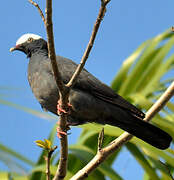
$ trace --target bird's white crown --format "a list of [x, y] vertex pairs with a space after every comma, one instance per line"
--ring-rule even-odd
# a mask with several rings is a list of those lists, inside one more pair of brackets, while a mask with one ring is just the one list
[[28, 33], [23, 35], [16, 41], [16, 45], [18, 45], [24, 43], [30, 38], [34, 39], [35, 40], [41, 39], [42, 37], [38, 35], [30, 33]]

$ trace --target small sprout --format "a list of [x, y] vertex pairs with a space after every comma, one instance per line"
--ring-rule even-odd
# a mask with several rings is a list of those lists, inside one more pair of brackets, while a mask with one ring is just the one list
[[36, 145], [44, 149], [49, 150], [51, 149], [51, 141], [50, 141], [46, 139], [45, 138], [43, 142], [42, 140], [37, 140], [35, 141]]
[[44, 139], [45, 143], [47, 149], [51, 149], [51, 145], [52, 145], [50, 140]]

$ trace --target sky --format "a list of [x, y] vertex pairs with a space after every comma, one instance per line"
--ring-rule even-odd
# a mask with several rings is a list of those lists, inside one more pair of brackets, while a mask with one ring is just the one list
[[[108, 6], [106, 14], [100, 28], [93, 48], [86, 65], [86, 69], [102, 81], [109, 85], [120, 68], [122, 63], [142, 42], [159, 34], [174, 25], [174, 0], [149, 0], [143, 1], [135, 0], [129, 1], [115, 0], [111, 0]], [[27, 79], [27, 70], [28, 60], [24, 54], [20, 52], [9, 53], [9, 49], [15, 45], [17, 39], [22, 35], [26, 33], [34, 33], [46, 38], [46, 34], [43, 23], [36, 8], [26, 0], [19, 0], [17, 1], [2, 1], [0, 14], [1, 20], [0, 36], [1, 42], [0, 77], [0, 97], [15, 103], [41, 111], [41, 107], [31, 92]], [[94, 0], [58, 1], [53, 0], [53, 18], [54, 26], [55, 46], [57, 54], [64, 56], [73, 60], [77, 63], [79, 63], [87, 44], [95, 21], [97, 16], [100, 5], [100, 0]], [[35, 146], [34, 141], [38, 139], [43, 139], [47, 137], [55, 122], [42, 119], [13, 108], [0, 104], [0, 120], [1, 124], [0, 129], [0, 142], [30, 158], [36, 160], [40, 152], [39, 148]], [[130, 179], [139, 180], [143, 173], [142, 169], [138, 166], [130, 154], [124, 149], [122, 154], [118, 159], [114, 167], [124, 179]], [[72, 128], [69, 138], [70, 144], [75, 143], [80, 132], [80, 128]], [[45, 0], [36, 1], [44, 11], [45, 7]], [[0, 170], [8, 170], [4, 165], [0, 162]], [[136, 173], [132, 173], [132, 169], [137, 169]]]

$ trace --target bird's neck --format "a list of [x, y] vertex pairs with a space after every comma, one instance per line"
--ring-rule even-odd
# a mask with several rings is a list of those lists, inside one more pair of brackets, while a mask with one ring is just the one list
[[48, 56], [48, 50], [47, 49], [39, 48], [35, 48], [31, 49], [31, 48], [26, 52], [27, 56], [27, 57], [31, 58], [33, 56], [37, 55], [37, 54], [45, 56]]
[[34, 55], [38, 54], [46, 56], [48, 56], [48, 52], [47, 43], [45, 40], [41, 39], [40, 39], [38, 40], [37, 40], [32, 43], [28, 44], [25, 48], [25, 52], [29, 58]]

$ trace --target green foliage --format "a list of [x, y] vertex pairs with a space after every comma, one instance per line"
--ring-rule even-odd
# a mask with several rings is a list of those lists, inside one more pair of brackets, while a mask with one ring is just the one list
[[46, 139], [43, 140], [45, 141], [39, 140], [37, 140], [35, 141], [36, 145], [46, 150], [50, 150], [51, 148], [51, 141], [50, 141]]
[[[174, 66], [174, 55], [172, 51], [172, 48], [174, 44], [174, 34], [168, 31], [167, 31], [145, 42], [141, 45], [126, 59], [112, 83], [112, 87], [115, 91], [134, 104], [146, 112], [165, 90], [169, 83], [174, 80], [171, 72]], [[172, 178], [170, 173], [174, 168], [174, 151], [170, 148], [164, 151], [158, 150], [135, 137], [125, 146], [128, 150], [144, 170], [144, 177], [141, 179], [148, 180], [152, 179], [155, 180], [163, 179], [167, 180]], [[82, 132], [76, 144], [69, 146], [68, 169], [67, 180], [90, 161], [97, 151], [97, 144], [98, 134], [103, 126], [94, 124], [81, 125]], [[37, 141], [37, 144], [43, 148], [42, 152], [36, 163], [34, 163], [26, 158], [1, 144], [0, 145], [0, 159], [8, 165], [10, 164], [16, 167], [21, 168], [18, 163], [19, 160], [31, 166], [32, 170], [27, 177], [22, 175], [19, 177], [20, 173], [16, 173], [0, 172], [7, 179], [11, 176], [15, 179], [20, 178], [34, 180], [36, 179], [40, 180], [45, 179], [45, 162], [43, 157], [45, 154], [45, 149], [49, 149], [54, 142], [56, 129], [54, 127], [46, 141]], [[88, 180], [99, 179], [104, 180], [108, 177], [113, 180], [122, 180], [123, 178], [114, 170], [112, 166], [122, 149], [121, 148], [115, 152], [100, 166], [88, 177]], [[174, 139], [174, 133], [173, 129], [174, 125], [174, 102], [169, 102], [165, 108], [158, 114], [154, 117], [152, 122], [162, 129], [170, 133]], [[119, 136], [123, 131], [118, 128], [107, 125], [105, 128], [104, 147], [115, 138]], [[13, 104], [4, 100], [0, 100], [1, 103], [21, 109], [38, 116], [42, 116], [42, 113]], [[53, 176], [56, 171], [57, 161], [58, 154], [54, 153], [51, 163], [51, 172]], [[7, 157], [12, 157], [18, 161], [12, 160], [9, 158], [3, 159], [3, 154], [5, 153]], [[49, 116], [43, 116], [47, 118]]]

